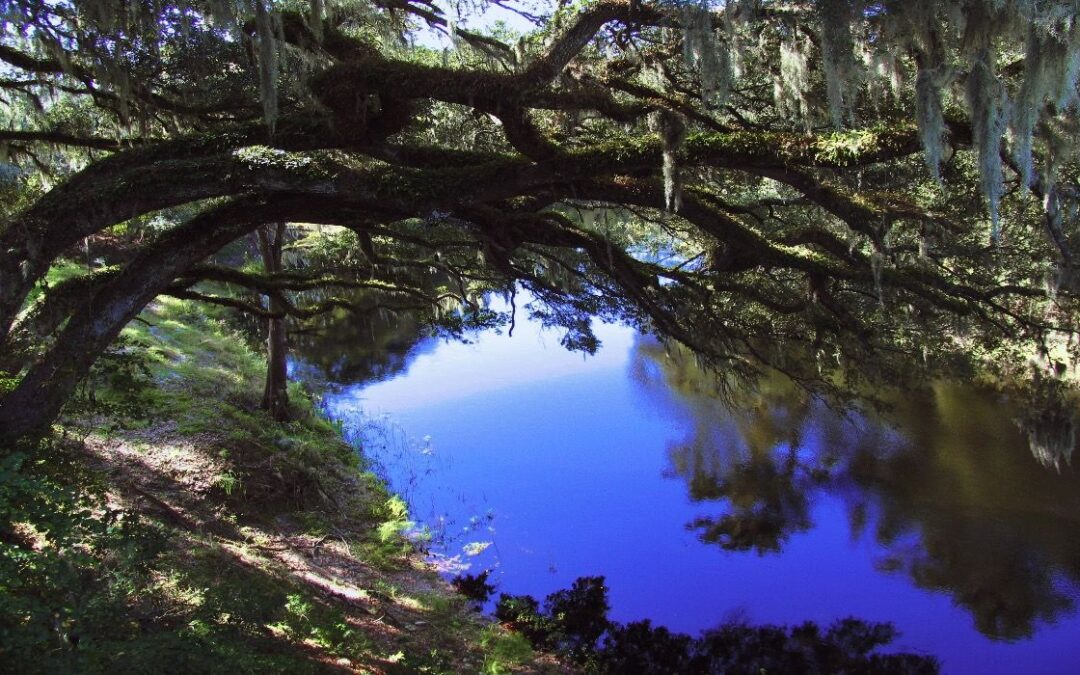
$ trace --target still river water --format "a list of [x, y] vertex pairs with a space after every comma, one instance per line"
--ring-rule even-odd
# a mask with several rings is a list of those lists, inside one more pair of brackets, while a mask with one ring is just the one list
[[989, 397], [946, 384], [899, 402], [885, 420], [840, 415], [774, 381], [741, 398], [735, 413], [701, 393], [694, 367], [624, 327], [598, 326], [602, 351], [588, 358], [562, 350], [555, 335], [519, 319], [514, 335], [483, 333], [468, 344], [430, 340], [418, 342], [381, 380], [333, 385], [324, 402], [331, 414], [362, 434], [366, 449], [409, 503], [414, 517], [429, 527], [446, 566], [470, 565], [469, 573], [490, 568], [501, 592], [542, 597], [584, 575], [605, 575], [615, 621], [645, 619], [691, 635], [730, 619], [785, 625], [810, 620], [826, 625], [846, 616], [894, 623], [902, 636], [887, 649], [934, 654], [946, 673], [1080, 673], [1080, 473], [1060, 457], [1036, 457], [1008, 405]]

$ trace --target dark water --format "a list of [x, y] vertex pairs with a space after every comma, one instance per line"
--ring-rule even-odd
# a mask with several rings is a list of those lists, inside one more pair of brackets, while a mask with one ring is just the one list
[[1076, 673], [1080, 662], [1080, 475], [1059, 455], [1036, 457], [1012, 407], [996, 398], [946, 384], [896, 401], [889, 412], [842, 416], [777, 381], [734, 395], [735, 413], [702, 393], [704, 382], [690, 363], [621, 327], [603, 326], [598, 332], [606, 346], [589, 359], [561, 350], [556, 336], [519, 321], [514, 337], [484, 333], [472, 344], [424, 342], [374, 383], [339, 387], [326, 401], [331, 413], [362, 432], [371, 453], [434, 536], [434, 548], [448, 569], [492, 570], [500, 591], [542, 597], [584, 575], [605, 575], [615, 621], [647, 619], [691, 635], [732, 618], [783, 624], [812, 620], [824, 624], [846, 616], [893, 622], [903, 635], [889, 648], [940, 656], [946, 673]]

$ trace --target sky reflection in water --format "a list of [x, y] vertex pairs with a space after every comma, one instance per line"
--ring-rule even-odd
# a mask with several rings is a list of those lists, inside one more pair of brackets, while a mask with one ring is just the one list
[[[514, 337], [485, 333], [472, 344], [442, 343], [419, 350], [404, 373], [371, 385], [346, 386], [326, 400], [332, 414], [367, 429], [368, 447], [412, 505], [413, 514], [446, 534], [445, 552], [472, 563], [472, 573], [492, 566], [500, 591], [542, 597], [584, 575], [606, 575], [615, 621], [646, 619], [692, 635], [733, 616], [766, 623], [829, 622], [847, 616], [894, 623], [903, 634], [891, 648], [934, 654], [944, 659], [945, 672], [1069, 672], [1080, 659], [1079, 624], [1075, 611], [1080, 585], [1080, 479], [1067, 465], [1059, 473], [1036, 462], [1007, 410], [972, 392], [942, 385], [924, 399], [901, 401], [892, 414], [902, 434], [868, 420], [843, 419], [775, 382], [740, 400], [739, 414], [727, 413], [712, 400], [691, 393], [698, 387], [692, 367], [621, 327], [600, 326], [604, 349], [590, 359], [561, 350], [556, 337], [520, 320]], [[466, 556], [461, 548], [471, 542], [492, 543], [480, 556]]]

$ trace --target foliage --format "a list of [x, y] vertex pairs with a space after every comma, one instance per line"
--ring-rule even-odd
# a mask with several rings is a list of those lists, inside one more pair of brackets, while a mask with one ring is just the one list
[[495, 585], [488, 583], [491, 570], [485, 570], [477, 574], [463, 574], [456, 577], [452, 580], [453, 585], [459, 593], [479, 607], [486, 603], [495, 590]]
[[81, 663], [105, 656], [96, 640], [104, 637], [100, 631], [125, 613], [129, 590], [147, 583], [151, 563], [165, 545], [162, 531], [155, 524], [146, 522], [135, 512], [111, 509], [103, 503], [100, 485], [79, 465], [69, 446], [51, 443], [39, 450], [40, 460], [30, 461], [21, 453], [7, 455], [0, 466], [0, 624], [0, 659], [20, 672], [72, 671]]
[[[290, 319], [294, 331], [318, 330], [322, 317], [349, 312], [369, 325], [412, 311], [434, 331], [462, 338], [472, 329], [512, 325], [516, 307], [501, 317], [486, 307], [485, 296], [527, 288], [536, 302], [521, 309], [564, 331], [563, 345], [587, 352], [598, 348], [589, 319], [620, 320], [690, 346], [712, 365], [747, 376], [771, 366], [788, 372], [787, 355], [834, 361], [850, 378], [993, 363], [1001, 347], [1024, 355], [1042, 350], [1068, 366], [1075, 308], [1076, 166], [1074, 153], [1080, 37], [1071, 0], [1037, 3], [889, 1], [866, 11], [848, 0], [814, 2], [628, 3], [617, 0], [561, 6], [521, 35], [470, 31], [438, 9], [384, 2], [234, 4], [186, 0], [125, 10], [123, 3], [43, 4], [13, 0], [4, 5], [5, 126], [0, 137], [11, 163], [3, 188], [17, 193], [0, 226], [0, 324], [7, 376], [19, 380], [0, 402], [0, 425], [10, 440], [45, 428], [128, 320], [160, 294], [241, 310], [261, 321]], [[90, 302], [67, 297], [59, 285], [44, 289], [55, 320], [30, 324], [19, 313], [37, 282], [79, 245], [102, 252], [111, 274], [88, 284]], [[255, 267], [233, 242], [265, 224], [291, 222], [286, 266], [279, 270]], [[449, 35], [454, 46], [447, 54], [401, 39], [421, 25]], [[793, 373], [804, 385], [827, 389], [831, 383], [808, 367]]]
[[[691, 347], [699, 359], [737, 379], [771, 367], [816, 390], [949, 372], [1027, 375], [1030, 356], [1058, 377], [1075, 368], [1077, 195], [1078, 27], [1074, 2], [1004, 3], [998, 0], [850, 2], [591, 2], [562, 4], [528, 33], [483, 35], [454, 24], [438, 7], [401, 2], [40, 2], [0, 1], [0, 457], [4, 471], [4, 560], [13, 654], [47, 653], [37, 665], [71, 665], [73, 620], [93, 627], [80, 633], [79, 667], [136, 640], [141, 648], [124, 652], [132, 669], [228, 667], [287, 671], [292, 661], [261, 652], [266, 625], [348, 654], [349, 628], [311, 597], [242, 575], [230, 585], [254, 588], [250, 605], [206, 589], [222, 551], [186, 540], [191, 556], [165, 556], [162, 620], [146, 635], [126, 620], [121, 604], [148, 587], [145, 560], [158, 560], [154, 529], [114, 536], [122, 520], [80, 476], [65, 476], [64, 445], [34, 443], [57, 420], [119, 434], [170, 419], [187, 436], [222, 435], [209, 496], [247, 516], [292, 513], [308, 533], [330, 534], [336, 508], [374, 526], [357, 548], [381, 566], [410, 552], [407, 516], [295, 387], [291, 423], [279, 426], [257, 407], [261, 359], [225, 321], [222, 306], [262, 321], [288, 318], [299, 331], [316, 331], [348, 313], [358, 331], [406, 318], [458, 338], [477, 328], [512, 327], [518, 310], [562, 330], [565, 347], [594, 352], [591, 319], [618, 320]], [[504, 617], [535, 639], [586, 659], [603, 631], [627, 649], [639, 633], [657, 643], [657, 653], [619, 656], [631, 662], [687, 659], [684, 640], [644, 625], [623, 630], [605, 623], [603, 585], [594, 579], [547, 599], [512, 598], [500, 604]], [[775, 465], [762, 453], [747, 471], [720, 485], [699, 479], [695, 487], [722, 492], [737, 484], [785, 486], [748, 518], [701, 522], [725, 546], [766, 549], [806, 523], [800, 492], [823, 477]], [[288, 222], [294, 248], [285, 270], [254, 266], [242, 238], [265, 224]], [[814, 635], [830, 645], [821, 658], [874, 659], [848, 636], [883, 639], [881, 630], [852, 625]], [[1048, 413], [1030, 438], [1050, 458], [1073, 428], [1066, 418]], [[419, 24], [449, 34], [455, 50], [445, 55], [402, 39]], [[753, 647], [796, 644], [808, 628], [737, 634]], [[149, 542], [113, 566], [110, 550], [119, 539]], [[722, 632], [692, 643], [724, 655], [734, 639]], [[511, 310], [500, 317], [485, 305], [492, 292], [510, 299]], [[755, 441], [768, 450], [778, 430], [761, 424]], [[536, 299], [526, 307], [514, 304], [519, 287]], [[517, 659], [521, 642], [499, 642]]]
[[119, 421], [126, 419], [136, 420], [147, 417], [144, 395], [153, 381], [147, 354], [150, 344], [121, 335], [97, 361], [75, 396], [68, 404], [67, 411], [76, 414], [80, 412], [110, 416]]
[[541, 612], [538, 601], [529, 596], [501, 595], [495, 615], [531, 641], [534, 646], [560, 649], [576, 660], [587, 672], [660, 674], [665, 673], [853, 672], [938, 673], [938, 664], [933, 658], [911, 654], [881, 654], [876, 651], [893, 641], [898, 635], [890, 624], [868, 623], [852, 618], [838, 620], [825, 631], [811, 621], [794, 627], [756, 626], [734, 621], [704, 632], [699, 638], [676, 634], [645, 621], [622, 624], [607, 620], [608, 604], [602, 577], [577, 578], [572, 587], [549, 595]]
[[515, 666], [528, 663], [535, 657], [531, 643], [523, 636], [517, 633], [510, 633], [502, 631], [490, 630], [482, 638], [482, 643], [489, 653], [483, 667], [483, 674], [488, 675], [501, 675], [512, 672]]

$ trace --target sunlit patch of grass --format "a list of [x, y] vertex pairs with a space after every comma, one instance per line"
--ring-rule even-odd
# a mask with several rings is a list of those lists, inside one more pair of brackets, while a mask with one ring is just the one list
[[532, 646], [526, 638], [519, 633], [508, 632], [497, 626], [488, 626], [482, 632], [479, 639], [485, 654], [482, 672], [488, 675], [501, 675], [512, 672], [514, 667], [531, 662], [535, 656]]
[[205, 601], [205, 589], [193, 587], [189, 585], [183, 585], [179, 577], [175, 575], [156, 573], [157, 580], [156, 589], [161, 593], [161, 597], [175, 609], [170, 610], [180, 614], [197, 611]]
[[450, 595], [443, 593], [419, 593], [416, 598], [422, 609], [430, 615], [429, 620], [433, 622], [449, 621], [460, 616], [461, 612], [465, 607], [465, 599], [461, 596], [456, 594]]
[[43, 279], [31, 288], [23, 304], [24, 311], [35, 303], [42, 295], [46, 289], [51, 288], [69, 279], [89, 273], [90, 271], [85, 262], [79, 262], [67, 259], [57, 259], [49, 269]]
[[340, 610], [325, 604], [306, 594], [298, 592], [288, 594], [283, 607], [284, 615], [280, 621], [272, 625], [273, 629], [292, 638], [323, 649], [332, 655], [353, 659], [361, 658], [368, 654], [374, 646], [369, 637], [355, 627]]

